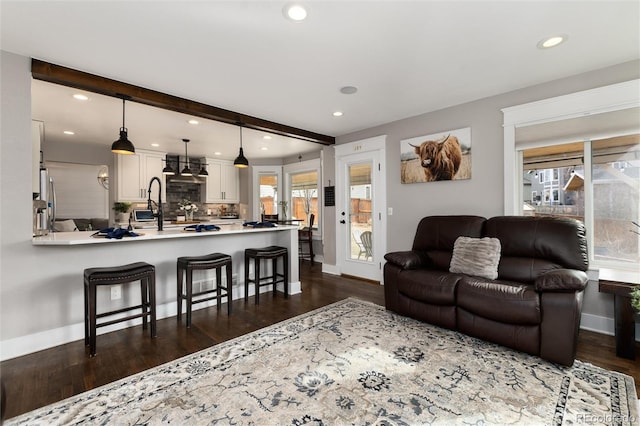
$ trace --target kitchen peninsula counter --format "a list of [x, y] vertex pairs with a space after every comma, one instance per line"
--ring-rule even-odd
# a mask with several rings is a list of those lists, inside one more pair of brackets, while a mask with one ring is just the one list
[[276, 232], [298, 230], [298, 226], [280, 225], [273, 227], [256, 228], [250, 227], [246, 227], [239, 224], [224, 224], [220, 226], [220, 230], [195, 232], [197, 231], [187, 231], [184, 229], [185, 225], [176, 227], [166, 228], [162, 231], [155, 229], [135, 229], [131, 231], [139, 235], [135, 237], [126, 236], [120, 239], [110, 239], [95, 235], [96, 231], [55, 232], [45, 236], [34, 237], [32, 241], [33, 245], [44, 246], [62, 246], [83, 245], [113, 243], [126, 243], [156, 240], [213, 237], [222, 235], [241, 234], [261, 232]]
[[[183, 256], [199, 256], [214, 253], [223, 253], [232, 256], [232, 300], [244, 300], [244, 249], [252, 247], [283, 246], [289, 250], [289, 295], [301, 292], [298, 256], [298, 227], [281, 225], [271, 228], [256, 228], [244, 227], [240, 224], [224, 224], [219, 231], [184, 231], [184, 226], [160, 231], [156, 229], [142, 229], [134, 231], [145, 234], [137, 237], [125, 237], [121, 240], [91, 237], [96, 231], [64, 232], [26, 239], [12, 246], [12, 250], [21, 253], [14, 267], [18, 270], [29, 270], [29, 274], [17, 275], [15, 280], [32, 288], [25, 296], [33, 313], [34, 330], [49, 330], [45, 333], [36, 332], [3, 341], [2, 353], [6, 359], [70, 342], [84, 339], [84, 299], [83, 272], [86, 268], [109, 267], [137, 262], [146, 262], [155, 266], [156, 306], [158, 319], [175, 316], [177, 312], [177, 281], [176, 266], [177, 258]], [[140, 286], [123, 285], [121, 298], [112, 301], [109, 287], [100, 289], [97, 295], [97, 305], [105, 311], [116, 310], [128, 305], [136, 305], [140, 299]], [[211, 288], [215, 279], [215, 271], [194, 271], [194, 285], [196, 289]], [[100, 328], [98, 334], [138, 324], [142, 320], [137, 319]], [[207, 320], [220, 321], [223, 328], [226, 321], [235, 321], [234, 313], [227, 319], [225, 314], [218, 316], [214, 313]], [[216, 305], [215, 299], [195, 305], [194, 310]], [[19, 285], [11, 295], [14, 301], [23, 297]], [[282, 298], [283, 284], [279, 283], [275, 298]], [[255, 309], [254, 301], [252, 296], [246, 304], [246, 309]], [[254, 295], [255, 287], [250, 285], [248, 291], [250, 296]], [[271, 286], [265, 286], [260, 291], [271, 292]], [[270, 261], [264, 265], [268, 273], [271, 267]], [[51, 321], [52, 313], [56, 313], [56, 321]], [[288, 298], [294, 304], [296, 299]], [[184, 322], [176, 326], [184, 327]]]

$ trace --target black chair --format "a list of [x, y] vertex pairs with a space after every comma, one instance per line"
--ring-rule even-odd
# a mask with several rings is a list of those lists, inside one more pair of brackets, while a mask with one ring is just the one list
[[[288, 299], [288, 283], [289, 279], [288, 272], [288, 251], [287, 247], [273, 246], [261, 248], [251, 248], [245, 249], [245, 254], [244, 258], [245, 262], [244, 286], [245, 302], [248, 301], [248, 292], [250, 283], [253, 283], [255, 287], [255, 303], [259, 304], [260, 287], [264, 286], [273, 285], [273, 293], [276, 294], [277, 283], [282, 282], [284, 287], [284, 296]], [[272, 260], [272, 274], [268, 276], [261, 276], [261, 260]], [[253, 259], [254, 265], [254, 279], [249, 278], [250, 263]], [[282, 274], [277, 272], [278, 258], [282, 258], [283, 270]]]
[[[216, 299], [217, 310], [221, 308], [222, 297], [226, 297], [228, 314], [231, 314], [232, 302], [232, 259], [229, 255], [218, 253], [208, 254], [208, 255], [189, 257], [179, 257], [177, 260], [177, 320], [180, 321], [182, 314], [182, 301], [186, 300], [186, 309], [187, 319], [186, 324], [187, 328], [191, 328], [192, 318], [192, 308], [193, 304]], [[193, 270], [208, 270], [215, 269], [216, 275], [215, 288], [194, 293], [193, 290]], [[226, 285], [222, 286], [222, 268], [226, 267]], [[215, 294], [212, 296], [193, 300], [194, 296], [198, 297], [207, 294]], [[184, 282], [184, 277], [186, 273], [186, 282]]]
[[[298, 231], [299, 260], [310, 260], [311, 264], [315, 263], [314, 262], [314, 258], [312, 237], [313, 233], [313, 226], [315, 219], [315, 215], [311, 213], [309, 221], [309, 226], [303, 228]], [[307, 251], [303, 250], [306, 245], [307, 247]]]
[[[142, 317], [143, 321], [143, 329], [147, 329], [148, 316], [150, 320], [151, 338], [156, 337], [156, 314], [155, 291], [155, 267], [145, 262], [138, 262], [122, 266], [90, 268], [84, 270], [85, 345], [90, 346], [90, 357], [96, 356], [96, 334], [97, 328]], [[96, 312], [96, 301], [97, 287], [131, 283], [140, 281], [141, 291], [141, 304], [98, 314]], [[141, 313], [135, 314], [97, 324], [97, 319], [130, 311], [141, 308]]]

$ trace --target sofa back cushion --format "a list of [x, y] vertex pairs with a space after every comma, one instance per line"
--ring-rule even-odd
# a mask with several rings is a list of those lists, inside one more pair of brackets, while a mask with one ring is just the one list
[[500, 239], [502, 251], [498, 271], [499, 279], [528, 283], [533, 283], [538, 276], [550, 270], [564, 268], [586, 271], [588, 267], [588, 257], [585, 226], [577, 220], [566, 218], [538, 217], [506, 216], [500, 216], [486, 220], [483, 236]]
[[486, 219], [478, 216], [461, 216], [451, 215], [449, 216], [432, 216], [424, 217], [418, 225], [412, 248], [412, 250], [426, 253], [432, 268], [445, 271], [449, 271], [455, 240], [461, 236], [478, 238], [482, 236], [483, 226]]

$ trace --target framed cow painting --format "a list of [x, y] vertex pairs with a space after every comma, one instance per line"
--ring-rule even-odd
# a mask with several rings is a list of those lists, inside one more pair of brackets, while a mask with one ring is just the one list
[[467, 179], [471, 179], [471, 128], [467, 127], [403, 140], [401, 142], [401, 183], [412, 183]]

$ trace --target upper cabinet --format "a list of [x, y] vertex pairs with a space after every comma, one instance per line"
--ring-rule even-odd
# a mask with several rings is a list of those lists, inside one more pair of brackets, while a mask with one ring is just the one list
[[207, 203], [239, 203], [239, 174], [238, 170], [231, 161], [218, 160], [210, 158], [206, 158], [208, 176], [206, 180], [204, 201]]
[[[142, 202], [147, 201], [149, 184], [152, 178], [156, 177], [160, 178], [163, 183], [162, 188], [162, 198], [166, 201], [166, 187], [162, 171], [164, 166], [163, 161], [166, 155], [165, 153], [152, 151], [136, 150], [136, 153], [132, 155], [116, 155], [116, 165], [117, 185], [115, 201], [126, 202]], [[156, 200], [157, 196], [157, 189], [152, 187], [152, 199]]]

